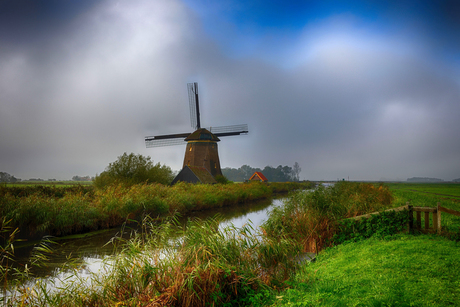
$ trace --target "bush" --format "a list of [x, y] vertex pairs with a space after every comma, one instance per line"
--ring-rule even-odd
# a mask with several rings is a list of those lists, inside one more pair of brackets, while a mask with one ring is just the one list
[[226, 184], [231, 183], [225, 176], [221, 175], [216, 175], [218, 176], [215, 176], [216, 181], [221, 184]]
[[143, 183], [153, 183], [170, 184], [174, 176], [174, 175], [170, 167], [158, 163], [154, 165], [150, 158], [151, 157], [145, 157], [140, 154], [136, 155], [133, 153], [129, 154], [125, 153], [123, 155], [118, 157], [116, 161], [109, 164], [105, 171], [95, 177], [94, 184], [97, 188], [102, 188], [115, 183], [119, 183], [127, 185], [131, 185]]
[[392, 211], [386, 211], [373, 215], [369, 218], [364, 218], [360, 220], [346, 219], [339, 221], [337, 226], [339, 231], [334, 235], [333, 240], [334, 244], [339, 244], [350, 241], [355, 242], [373, 237], [384, 238], [404, 231], [407, 227], [410, 218], [407, 210], [398, 212]]

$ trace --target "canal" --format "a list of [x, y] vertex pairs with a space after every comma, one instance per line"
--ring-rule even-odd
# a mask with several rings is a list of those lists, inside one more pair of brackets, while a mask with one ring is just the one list
[[[90, 274], [98, 271], [103, 258], [114, 254], [114, 245], [110, 243], [113, 238], [121, 236], [126, 239], [129, 239], [130, 235], [136, 231], [138, 227], [136, 223], [132, 223], [123, 227], [61, 238], [49, 238], [54, 244], [49, 245], [53, 253], [43, 253], [48, 257], [43, 266], [33, 268], [33, 273], [35, 277], [59, 278], [63, 274], [62, 269], [66, 263], [72, 263], [80, 266], [82, 274]], [[267, 218], [269, 213], [273, 207], [283, 205], [283, 198], [272, 198], [236, 206], [226, 207], [189, 213], [186, 217], [179, 218], [180, 222], [185, 225], [188, 219], [198, 218], [203, 220], [208, 218], [217, 216], [221, 223], [218, 227], [222, 228], [231, 224], [238, 228], [242, 227], [245, 223], [250, 223], [254, 229], [260, 226]], [[39, 242], [26, 242], [23, 246], [15, 249], [16, 259], [18, 263], [27, 263], [33, 249]]]

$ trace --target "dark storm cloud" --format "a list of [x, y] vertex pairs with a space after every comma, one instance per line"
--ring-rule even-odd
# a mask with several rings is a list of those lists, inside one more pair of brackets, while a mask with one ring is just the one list
[[[187, 17], [166, 2], [144, 3], [133, 6], [122, 3], [106, 2], [76, 15], [64, 25], [61, 19], [54, 18], [54, 25], [39, 23], [47, 18], [57, 12], [39, 12], [44, 17], [36, 17], [36, 29], [18, 31], [20, 38], [2, 37], [10, 46], [1, 50], [1, 115], [2, 157], [18, 157], [18, 159], [2, 159], [2, 168], [6, 171], [41, 176], [45, 174], [72, 177], [69, 172], [82, 173], [101, 171], [112, 160], [125, 151], [135, 151], [134, 147], [142, 143], [145, 131], [167, 125], [182, 126], [178, 122], [182, 116], [172, 116], [175, 112], [174, 105], [185, 98], [172, 88], [178, 84], [183, 85], [186, 81], [178, 74], [182, 69], [180, 65], [187, 48], [187, 39], [181, 40], [181, 35], [187, 34], [187, 29], [182, 29]], [[65, 30], [47, 31], [61, 25]], [[17, 14], [13, 6], [12, 19]], [[35, 38], [29, 42], [27, 35]]]
[[[270, 39], [257, 39], [255, 52], [228, 58], [228, 51], [205, 34], [210, 32], [194, 12], [179, 1], [9, 1], [2, 3], [0, 21], [0, 169], [20, 178], [39, 177], [70, 178], [74, 175], [95, 175], [125, 151], [151, 155], [155, 162], [165, 163], [177, 170], [181, 167], [184, 149], [180, 147], [145, 149], [143, 136], [191, 131], [186, 86], [187, 82], [199, 81], [203, 125], [216, 126], [249, 123], [249, 136], [223, 138], [219, 145], [222, 166], [238, 167], [246, 163], [255, 167], [300, 164], [302, 168], [301, 178], [322, 179], [350, 178], [355, 179], [405, 179], [412, 176], [429, 176], [451, 179], [460, 177], [458, 158], [460, 143], [456, 127], [460, 114], [459, 66], [451, 65], [458, 38], [453, 34], [458, 27], [455, 9], [427, 2], [404, 15], [396, 1], [387, 6], [359, 7], [359, 11], [368, 13], [362, 20], [392, 19], [378, 31], [376, 24], [366, 27], [349, 12], [343, 16], [337, 8], [330, 17], [320, 6], [321, 17], [302, 24], [290, 45], [275, 35]], [[234, 33], [221, 32], [222, 39], [234, 37]]]

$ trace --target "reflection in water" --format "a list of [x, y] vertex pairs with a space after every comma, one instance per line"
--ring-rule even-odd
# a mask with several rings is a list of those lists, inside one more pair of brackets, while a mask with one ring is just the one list
[[[104, 257], [114, 253], [114, 245], [109, 243], [114, 237], [118, 236], [122, 233], [124, 238], [128, 239], [134, 231], [138, 230], [138, 225], [132, 224], [123, 228], [121, 227], [82, 235], [63, 238], [58, 238], [57, 244], [53, 247], [53, 254], [49, 255], [50, 259], [44, 267], [34, 269], [33, 273], [37, 276], [41, 277], [53, 275], [60, 279], [64, 277], [65, 273], [59, 272], [63, 265], [71, 259], [73, 263], [80, 266], [80, 270], [83, 275], [88, 275], [99, 270]], [[253, 228], [255, 229], [263, 223], [267, 218], [269, 213], [273, 207], [282, 205], [282, 199], [267, 199], [261, 201], [233, 206], [193, 212], [189, 213], [187, 217], [180, 218], [179, 220], [184, 226], [188, 220], [195, 218], [203, 219], [218, 216], [221, 221], [220, 229], [232, 224], [239, 229], [250, 221]], [[32, 249], [32, 246], [17, 249], [16, 254], [19, 263], [26, 263]]]

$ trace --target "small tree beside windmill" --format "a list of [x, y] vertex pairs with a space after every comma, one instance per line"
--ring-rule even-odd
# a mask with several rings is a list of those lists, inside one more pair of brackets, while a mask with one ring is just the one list
[[198, 89], [198, 83], [187, 83], [189, 100], [191, 125], [195, 132], [153, 136], [144, 137], [147, 148], [175, 145], [187, 144], [184, 158], [183, 167], [172, 183], [173, 184], [179, 181], [191, 182], [195, 183], [199, 182], [204, 183], [215, 183], [215, 176], [222, 175], [219, 158], [217, 142], [220, 141], [219, 137], [239, 135], [248, 133], [248, 124], [228, 126], [221, 126], [209, 128], [201, 128]]

